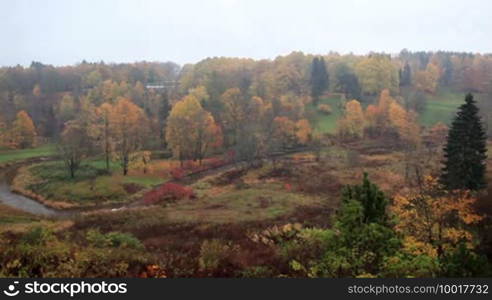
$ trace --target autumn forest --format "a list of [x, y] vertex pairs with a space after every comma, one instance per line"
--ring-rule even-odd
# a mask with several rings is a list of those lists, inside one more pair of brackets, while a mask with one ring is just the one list
[[460, 52], [418, 52], [403, 50], [396, 54], [370, 53], [365, 55], [330, 53], [321, 55], [294, 52], [271, 59], [210, 57], [193, 64], [180, 65], [170, 62], [105, 63], [83, 61], [74, 65], [54, 66], [35, 61], [28, 66], [0, 67], [0, 277], [417, 277], [483, 277], [492, 276], [492, 161], [486, 153], [492, 144], [492, 55]]

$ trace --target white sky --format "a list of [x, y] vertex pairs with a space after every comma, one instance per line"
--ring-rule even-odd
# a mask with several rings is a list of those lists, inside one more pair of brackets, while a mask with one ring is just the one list
[[492, 1], [484, 0], [340, 0], [336, 1], [297, 0], [146, 0], [78, 0], [0, 0], [0, 65], [28, 65], [34, 60], [56, 65], [73, 64], [82, 61], [129, 62], [145, 60], [152, 61], [173, 61], [180, 64], [197, 61], [210, 56], [225, 56], [263, 58], [270, 58], [296, 50], [318, 54], [326, 53], [330, 51], [364, 53], [371, 51], [383, 51], [389, 53], [397, 53], [404, 48], [411, 50], [445, 50], [492, 53]]

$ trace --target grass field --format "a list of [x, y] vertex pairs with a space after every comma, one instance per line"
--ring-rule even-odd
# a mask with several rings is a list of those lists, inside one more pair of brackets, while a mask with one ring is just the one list
[[33, 193], [40, 201], [51, 206], [60, 208], [92, 206], [93, 205], [128, 201], [135, 194], [160, 184], [169, 179], [169, 169], [175, 165], [175, 161], [168, 161], [158, 160], [152, 161], [149, 167], [150, 171], [146, 173], [139, 169], [131, 169], [128, 176], [122, 176], [121, 167], [117, 162], [111, 162], [109, 173], [105, 168], [104, 160], [97, 158], [84, 161], [77, 171], [74, 179], [70, 178], [67, 169], [62, 161], [52, 161], [40, 163], [19, 169], [13, 183], [15, 190], [29, 196]]
[[47, 144], [36, 148], [28, 149], [15, 150], [11, 149], [0, 149], [0, 164], [8, 163], [36, 157], [49, 156], [55, 154], [55, 146], [51, 144]]
[[311, 121], [313, 126], [318, 133], [334, 133], [337, 125], [337, 121], [342, 114], [342, 105], [340, 97], [331, 97], [329, 98], [324, 98], [320, 99], [319, 104], [326, 104], [330, 105], [332, 109], [332, 113], [329, 115], [319, 111], [316, 106], [312, 104], [307, 104], [306, 109], [307, 113], [311, 116]]
[[427, 100], [426, 107], [423, 113], [420, 114], [419, 119], [421, 124], [428, 127], [433, 125], [439, 122], [442, 122], [449, 125], [451, 122], [459, 106], [464, 103], [464, 94], [460, 93], [453, 92], [448, 90], [440, 90], [434, 95], [427, 95]]

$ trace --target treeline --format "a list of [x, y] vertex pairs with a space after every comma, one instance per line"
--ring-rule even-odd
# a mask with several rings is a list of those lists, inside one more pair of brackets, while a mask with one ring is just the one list
[[[220, 145], [247, 156], [257, 156], [277, 148], [294, 146], [313, 139], [307, 104], [315, 103], [326, 93], [336, 93], [347, 99], [354, 99], [370, 105], [364, 114], [364, 125], [357, 120], [361, 114], [355, 102], [346, 107], [345, 115], [356, 117], [340, 125], [343, 135], [361, 135], [361, 130], [371, 134], [377, 134], [373, 129], [392, 116], [394, 125], [400, 128], [400, 133], [410, 138], [415, 117], [411, 111], [420, 112], [426, 93], [435, 93], [440, 86], [457, 91], [490, 92], [492, 80], [492, 55], [445, 52], [411, 52], [404, 50], [397, 56], [375, 53], [363, 56], [332, 53], [322, 56], [315, 56], [297, 52], [271, 60], [215, 57], [181, 67], [173, 63], [156, 63], [144, 62], [129, 64], [81, 63], [74, 66], [54, 67], [34, 61], [29, 68], [18, 67], [0, 68], [0, 134], [2, 146], [15, 148], [30, 147], [42, 138], [57, 139], [68, 137], [67, 125], [78, 123], [102, 124], [102, 128], [90, 133], [101, 144], [105, 134], [118, 131], [107, 123], [110, 117], [102, 117], [100, 112], [126, 103], [125, 113], [131, 115], [138, 110], [140, 127], [138, 134], [141, 141], [135, 149], [161, 149], [168, 146], [179, 159], [201, 159]], [[186, 141], [184, 132], [175, 132], [165, 124], [173, 124], [174, 128], [180, 128], [182, 120], [199, 120], [188, 123], [186, 135], [191, 138]], [[35, 130], [19, 128], [19, 122], [31, 127], [28, 121], [18, 121], [20, 111], [24, 120], [31, 119]], [[388, 101], [376, 105], [374, 99], [384, 90]], [[319, 103], [318, 110], [330, 113], [332, 108]], [[31, 142], [24, 142], [22, 135], [28, 131]], [[158, 89], [147, 87], [150, 85], [160, 85]], [[108, 153], [109, 141], [103, 152]], [[245, 147], [253, 148], [244, 153]], [[98, 121], [90, 120], [97, 115]], [[274, 146], [267, 144], [275, 140]]]

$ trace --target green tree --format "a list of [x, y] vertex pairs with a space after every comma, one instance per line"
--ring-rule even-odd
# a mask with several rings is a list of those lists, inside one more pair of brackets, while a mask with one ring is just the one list
[[465, 104], [461, 105], [451, 126], [444, 151], [445, 162], [442, 170], [441, 181], [447, 190], [460, 189], [479, 190], [486, 187], [486, 179], [485, 181], [487, 151], [486, 144], [486, 135], [480, 118], [478, 114], [479, 110], [476, 105], [472, 94], [467, 94], [465, 98]]
[[364, 223], [376, 223], [385, 225], [388, 224], [388, 218], [386, 212], [386, 208], [389, 202], [388, 198], [385, 195], [375, 184], [369, 181], [367, 173], [364, 173], [363, 181], [361, 185], [347, 186], [342, 193], [342, 203], [348, 203], [352, 200], [358, 201], [362, 206], [362, 210], [361, 221]]
[[79, 120], [73, 120], [67, 122], [63, 131], [60, 137], [58, 148], [59, 153], [62, 158], [71, 178], [73, 179], [83, 160], [88, 157], [92, 150], [90, 137], [84, 123]]
[[351, 68], [349, 68], [346, 64], [342, 63], [336, 66], [335, 75], [337, 83], [336, 90], [345, 94], [346, 98], [353, 99], [360, 99], [361, 91], [358, 78]]
[[406, 62], [402, 70], [400, 70], [400, 86], [410, 86], [412, 81], [411, 74], [411, 68], [408, 62]]
[[346, 187], [342, 195], [342, 201], [340, 209], [335, 219], [333, 230], [327, 230], [326, 251], [322, 256], [321, 260], [307, 263], [310, 265], [309, 276], [336, 277], [374, 276], [380, 273], [387, 258], [395, 255], [402, 245], [400, 239], [388, 222], [389, 218], [386, 212], [388, 200], [375, 184], [370, 182], [365, 174], [361, 185], [350, 186]]
[[329, 76], [326, 67], [324, 59], [321, 57], [315, 57], [312, 62], [311, 69], [311, 75], [310, 79], [311, 87], [311, 95], [315, 103], [319, 102], [319, 98], [323, 92], [327, 90], [329, 85]]

